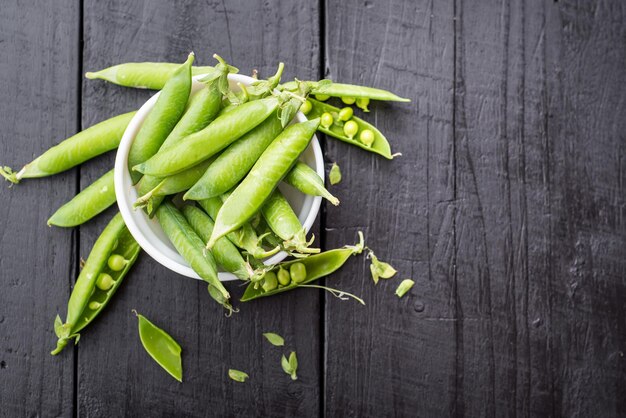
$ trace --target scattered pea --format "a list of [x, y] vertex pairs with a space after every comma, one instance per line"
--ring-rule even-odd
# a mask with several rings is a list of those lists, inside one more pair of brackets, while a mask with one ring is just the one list
[[312, 107], [312, 103], [308, 100], [307, 100], [301, 105], [300, 110], [301, 112], [306, 115], [307, 114], [311, 111]]
[[368, 98], [360, 98], [356, 99], [356, 106], [360, 108], [365, 112], [369, 112], [368, 105], [370, 103], [370, 99]]
[[96, 301], [93, 301], [88, 304], [89, 309], [94, 310], [96, 310], [100, 308], [101, 305], [102, 304]]
[[288, 271], [282, 268], [280, 268], [277, 273], [277, 279], [280, 284], [284, 286], [288, 285], [290, 283], [291, 279], [290, 275]]
[[374, 134], [371, 130], [367, 129], [365, 129], [360, 133], [359, 137], [359, 141], [368, 147], [371, 147], [374, 142], [375, 138]]
[[116, 271], [121, 271], [125, 266], [127, 262], [124, 258], [124, 257], [118, 254], [114, 254], [109, 257], [108, 261], [108, 265], [111, 270]]
[[349, 120], [344, 124], [343, 131], [346, 136], [351, 139], [358, 133], [358, 128], [359, 128], [357, 123], [351, 120]]
[[108, 291], [113, 285], [114, 283], [113, 279], [109, 274], [105, 273], [101, 273], [98, 278], [96, 282], [96, 284], [97, 288], [104, 291]]
[[341, 109], [339, 113], [339, 119], [343, 121], [347, 121], [351, 119], [353, 115], [353, 109], [350, 107], [345, 107]]
[[355, 103], [356, 99], [353, 97], [342, 97], [341, 99], [344, 104], [351, 105]]
[[315, 97], [318, 101], [322, 101], [323, 102], [329, 99], [330, 97], [329, 95], [317, 94], [316, 93]]
[[303, 282], [306, 278], [306, 268], [304, 264], [299, 262], [295, 263], [290, 266], [290, 274], [292, 279], [295, 283], [299, 283]]
[[321, 115], [321, 119], [320, 123], [323, 127], [328, 129], [333, 123], [334, 122], [334, 118], [333, 117], [330, 113], [326, 112]]
[[277, 277], [275, 273], [273, 272], [269, 272], [265, 274], [264, 281], [262, 286], [264, 291], [270, 291], [276, 289], [278, 285]]

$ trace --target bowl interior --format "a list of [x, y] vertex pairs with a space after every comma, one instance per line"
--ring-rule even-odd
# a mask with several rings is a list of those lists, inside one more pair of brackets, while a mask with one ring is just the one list
[[[123, 218], [129, 230], [138, 243], [150, 256], [163, 265], [180, 274], [193, 278], [200, 279], [176, 250], [164, 233], [155, 217], [150, 219], [143, 210], [133, 208], [133, 204], [139, 197], [135, 188], [132, 184], [127, 166], [128, 154], [133, 141], [145, 119], [157, 100], [159, 93], [157, 93], [142, 106], [129, 124], [124, 134], [117, 152], [115, 164], [115, 189], [118, 205]], [[291, 205], [301, 222], [308, 232], [316, 217], [321, 203], [321, 197], [316, 197], [305, 195], [287, 184], [281, 183], [279, 188]], [[316, 136], [299, 159], [314, 169], [324, 180], [324, 169], [321, 149]], [[248, 85], [255, 81], [252, 77], [231, 74], [228, 79], [232, 89], [237, 90], [237, 83]], [[287, 253], [281, 252], [265, 260], [265, 264], [275, 264], [286, 258]], [[195, 76], [192, 88], [192, 94], [203, 88], [204, 84], [196, 81], [203, 76]], [[220, 280], [225, 281], [238, 279], [233, 274], [219, 271]], [[293, 121], [301, 122], [307, 119], [302, 113], [298, 112]]]

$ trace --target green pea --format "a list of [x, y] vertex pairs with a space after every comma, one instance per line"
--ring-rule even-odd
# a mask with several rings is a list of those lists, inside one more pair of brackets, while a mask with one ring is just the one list
[[292, 264], [290, 267], [290, 274], [292, 279], [295, 283], [299, 283], [303, 282], [306, 278], [306, 268], [304, 264], [300, 262], [299, 262]]
[[326, 112], [321, 115], [321, 119], [320, 123], [324, 128], [328, 128], [333, 124], [334, 120], [333, 116], [329, 113]]
[[94, 310], [96, 310], [100, 308], [101, 305], [102, 304], [96, 301], [93, 301], [88, 304], [89, 309]]
[[301, 105], [300, 110], [301, 112], [306, 115], [307, 114], [311, 111], [312, 107], [312, 103], [308, 100], [307, 100]]
[[316, 94], [315, 97], [318, 101], [322, 101], [322, 102], [327, 100], [331, 97], [328, 95], [320, 94]]
[[105, 291], [107, 291], [113, 286], [114, 282], [113, 278], [108, 274], [104, 273], [101, 273], [98, 278], [96, 282], [96, 285], [98, 289]]
[[284, 286], [288, 285], [291, 281], [291, 279], [290, 275], [288, 271], [282, 268], [280, 268], [277, 273], [277, 278], [279, 283]]
[[359, 138], [360, 142], [369, 147], [372, 146], [373, 143], [375, 139], [375, 135], [374, 134], [371, 130], [365, 129], [360, 133]]
[[358, 133], [358, 129], [359, 129], [358, 125], [356, 122], [349, 120], [351, 121], [348, 121], [344, 124], [343, 131], [346, 136], [351, 139]]
[[351, 105], [355, 103], [356, 99], [353, 97], [341, 97], [341, 99], [344, 104]]
[[276, 289], [278, 285], [277, 276], [274, 272], [268, 272], [264, 277], [264, 281], [262, 286], [264, 291], [270, 291]]
[[110, 269], [114, 271], [121, 271], [125, 266], [127, 262], [128, 261], [124, 259], [124, 257], [118, 254], [114, 254], [109, 257], [108, 262], [109, 263], [107, 263]]
[[352, 108], [350, 107], [345, 107], [341, 109], [339, 113], [339, 119], [343, 121], [347, 121], [351, 119], [354, 113]]
[[370, 103], [370, 99], [368, 98], [360, 98], [356, 99], [356, 106], [360, 108], [365, 112], [369, 112], [368, 105]]

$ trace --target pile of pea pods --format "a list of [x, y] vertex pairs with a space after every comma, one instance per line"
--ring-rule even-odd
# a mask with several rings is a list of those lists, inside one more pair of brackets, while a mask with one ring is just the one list
[[[312, 246], [314, 238], [309, 238], [294, 211], [277, 187], [283, 181], [307, 195], [320, 196], [337, 206], [340, 201], [329, 192], [316, 172], [298, 159], [317, 131], [391, 160], [394, 156], [385, 136], [371, 124], [355, 116], [351, 104], [367, 112], [370, 100], [409, 101], [385, 90], [333, 82], [329, 80], [281, 82], [282, 62], [273, 76], [233, 91], [229, 86], [228, 75], [239, 71], [215, 54], [216, 66], [193, 67], [194, 53], [182, 64], [145, 62], [121, 64], [85, 75], [90, 79], [101, 79], [121, 86], [159, 90], [161, 94], [136, 136], [129, 152], [129, 169], [139, 195], [135, 207], [155, 217], [176, 249], [208, 286], [208, 294], [229, 311], [233, 311], [230, 294], [218, 278], [218, 268], [232, 273], [248, 284], [241, 300], [248, 301], [302, 287], [339, 269], [352, 255], [361, 253], [365, 247], [361, 232], [357, 244], [322, 252]], [[104, 229], [94, 244], [70, 295], [65, 322], [57, 315], [54, 326], [58, 341], [53, 354], [57, 354], [72, 340], [78, 343], [79, 333], [106, 307], [141, 251], [118, 212]], [[124, 131], [136, 112], [129, 112], [98, 123], [54, 146], [16, 172], [7, 167], [0, 168], [0, 174], [13, 184], [25, 179], [54, 175], [118, 147]], [[116, 202], [112, 169], [98, 179], [57, 210], [48, 220], [48, 225], [68, 228], [84, 224]], [[285, 250], [293, 259], [267, 267], [263, 259]], [[205, 86], [191, 95], [193, 76]], [[300, 123], [291, 123], [299, 110], [309, 119]], [[326, 103], [331, 97], [344, 103], [343, 109]]]

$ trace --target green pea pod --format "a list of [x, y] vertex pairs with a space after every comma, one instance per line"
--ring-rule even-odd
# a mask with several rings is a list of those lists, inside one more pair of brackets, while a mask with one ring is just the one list
[[[229, 293], [219, 280], [217, 273], [217, 266], [214, 258], [210, 251], [205, 251], [204, 243], [189, 224], [177, 208], [170, 202], [165, 202], [157, 209], [156, 214], [158, 220], [162, 228], [166, 235], [180, 254], [189, 264], [196, 273], [212, 287], [220, 292], [227, 304], [230, 297]], [[229, 306], [223, 305], [228, 309], [233, 309]]]
[[[126, 63], [120, 64], [95, 72], [86, 72], [85, 77], [89, 79], [99, 79], [107, 81], [117, 85], [128, 87], [157, 90], [161, 90], [180, 66], [180, 64], [176, 63], [141, 62], [135, 63]], [[213, 74], [218, 71], [212, 66], [200, 66], [191, 68], [192, 75], [207, 74]]]
[[136, 112], [132, 111], [103, 121], [80, 132], [49, 149], [30, 163], [25, 165], [17, 174], [7, 167], [0, 167], [0, 175], [13, 183], [17, 183], [24, 178], [34, 178], [48, 176], [62, 172], [78, 165], [88, 160], [118, 147], [126, 127]]
[[[406, 102], [412, 101], [407, 98], [403, 98], [391, 92], [384, 90], [370, 87], [332, 82], [326, 82], [304, 81], [311, 87], [311, 94], [335, 97], [367, 98], [372, 100]], [[294, 81], [282, 84], [281, 88], [292, 91], [298, 88], [297, 82]]]
[[[161, 202], [163, 197], [186, 191], [196, 183], [203, 175], [213, 160], [210, 159], [179, 173], [160, 179], [150, 176], [144, 176], [137, 185], [138, 192], [141, 196], [134, 204], [135, 208], [148, 207], [148, 214], [151, 215]], [[156, 182], [157, 184], [151, 189], [145, 190]]]
[[182, 383], [182, 361], [181, 356], [182, 348], [170, 335], [160, 328], [155, 325], [142, 315], [133, 310], [138, 319], [138, 328], [140, 339], [145, 350], [159, 365], [178, 381]]
[[262, 206], [261, 212], [267, 224], [275, 234], [283, 240], [283, 246], [286, 251], [294, 251], [305, 254], [319, 253], [320, 249], [308, 247], [313, 243], [314, 237], [309, 241], [306, 240], [306, 232], [290, 205], [279, 190], [276, 188]]
[[[249, 223], [245, 223], [241, 228], [226, 235], [229, 240], [238, 247], [244, 250], [249, 254], [256, 259], [261, 259], [272, 256], [280, 251], [280, 245], [275, 245], [272, 249], [267, 250], [262, 247], [263, 236], [257, 236], [255, 230]], [[222, 206], [222, 201], [218, 196], [213, 198], [205, 199], [198, 202], [205, 211], [213, 220], [215, 220]]]
[[252, 168], [250, 172], [225, 201], [215, 221], [215, 227], [207, 246], [210, 249], [217, 239], [239, 228], [257, 212], [268, 198], [281, 180], [295, 163], [300, 155], [306, 148], [310, 142], [320, 122], [319, 118], [309, 121], [292, 125], [283, 131], [267, 148]]
[[226, 148], [222, 153], [209, 167], [204, 174], [183, 197], [186, 200], [200, 200], [221, 195], [232, 189], [250, 170], [263, 152], [282, 130], [281, 123], [277, 115], [270, 115], [265, 121]]
[[270, 271], [275, 273], [282, 269], [289, 270], [291, 266], [297, 263], [304, 265], [306, 273], [306, 278], [299, 282], [292, 281], [288, 284], [282, 287], [278, 287], [270, 291], [266, 291], [256, 283], [252, 283], [248, 285], [241, 299], [244, 302], [280, 293], [294, 289], [328, 275], [334, 272], [344, 265], [351, 255], [360, 254], [364, 248], [363, 236], [359, 231], [360, 242], [353, 246], [346, 246], [342, 248], [330, 250], [301, 259], [291, 261], [277, 265]]
[[[147, 160], [155, 154], [175, 127], [185, 110], [189, 97], [192, 83], [191, 76], [191, 65], [195, 56], [192, 52], [185, 63], [180, 66], [166, 83], [153, 107], [136, 136], [131, 146], [128, 157], [128, 163], [129, 169]], [[141, 177], [140, 174], [131, 170], [131, 176], [133, 183], [137, 183]]]
[[[355, 122], [359, 128], [359, 132], [366, 129], [372, 131], [374, 135], [374, 142], [369, 146], [359, 141], [357, 134], [352, 138], [348, 137], [343, 131], [342, 125], [337, 122], [338, 118], [334, 117], [334, 123], [327, 128], [321, 126], [317, 129], [327, 135], [331, 136], [349, 144], [354, 145], [371, 152], [379, 154], [388, 159], [392, 159], [399, 154], [391, 154], [390, 146], [387, 140], [381, 132], [372, 125], [357, 117], [353, 117], [349, 120]], [[320, 117], [323, 113], [328, 113], [337, 115], [340, 109], [326, 103], [321, 102], [308, 98], [312, 105], [312, 109], [307, 115], [308, 118], [315, 118]]]
[[116, 202], [113, 174], [114, 170], [110, 170], [79, 193], [72, 199], [61, 207], [48, 219], [47, 223], [49, 226], [72, 227], [80, 225], [86, 222], [105, 210]]
[[138, 172], [159, 177], [164, 177], [178, 173], [214, 155], [257, 126], [270, 116], [278, 108], [278, 99], [271, 97], [253, 101], [242, 104], [232, 111], [219, 115], [212, 123], [202, 130], [190, 135], [183, 141], [155, 155], [145, 162], [132, 168]]
[[[64, 324], [58, 315], [55, 321], [55, 331], [58, 338], [56, 350], [52, 351], [53, 356], [58, 354], [72, 338], [79, 339], [79, 332], [93, 320], [107, 304], [138, 256], [140, 248], [126, 227], [119, 212], [109, 223], [96, 241], [74, 286], [69, 300], [66, 320]], [[118, 256], [124, 257], [121, 268], [111, 269], [108, 264], [109, 257]], [[103, 276], [106, 280], [106, 285], [100, 283]]]
[[326, 189], [322, 180], [315, 170], [314, 170], [305, 163], [298, 161], [285, 177], [283, 181], [289, 184], [305, 194], [313, 196], [319, 196], [323, 197], [329, 201], [335, 206], [339, 205], [339, 200]]
[[[212, 251], [218, 265], [222, 266], [225, 270], [234, 274], [239, 278], [243, 280], [249, 280], [254, 273], [250, 265], [244, 260], [236, 246], [226, 237], [224, 237], [217, 241], [215, 246]], [[200, 209], [189, 205], [183, 206], [183, 214], [191, 226], [205, 243], [208, 239], [213, 229], [214, 223], [206, 213]]]

